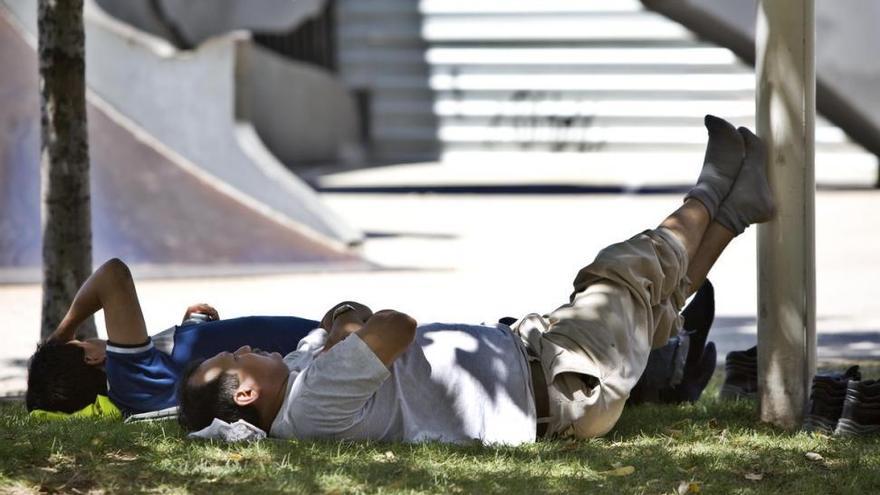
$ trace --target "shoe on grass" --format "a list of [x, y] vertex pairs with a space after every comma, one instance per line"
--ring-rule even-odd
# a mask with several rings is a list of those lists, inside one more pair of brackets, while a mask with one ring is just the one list
[[725, 378], [719, 393], [719, 399], [726, 400], [753, 399], [757, 398], [758, 381], [757, 372], [757, 347], [753, 346], [749, 349], [741, 351], [731, 351], [725, 358]]
[[866, 436], [880, 432], [880, 382], [873, 380], [858, 381], [850, 380], [847, 386], [845, 399], [843, 405], [841, 416], [834, 431], [834, 436]]
[[842, 373], [836, 372], [817, 374], [812, 381], [808, 412], [805, 416], [803, 430], [823, 433], [829, 435], [833, 433], [841, 416], [849, 381], [861, 381], [861, 374], [858, 366], [853, 366]]

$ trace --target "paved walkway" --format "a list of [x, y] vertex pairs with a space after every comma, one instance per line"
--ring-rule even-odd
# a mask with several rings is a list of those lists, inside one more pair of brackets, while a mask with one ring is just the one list
[[[572, 277], [600, 248], [653, 225], [680, 203], [680, 195], [389, 195], [327, 194], [323, 197], [333, 209], [370, 234], [363, 250], [366, 257], [389, 268], [377, 271], [285, 274], [197, 279], [149, 280], [134, 270], [149, 329], [156, 332], [178, 321], [188, 303], [212, 302], [224, 317], [252, 314], [293, 314], [318, 317], [331, 305], [346, 298], [362, 301], [375, 309], [393, 307], [410, 313], [420, 321], [493, 321], [500, 316], [550, 310], [567, 299]], [[817, 198], [818, 305], [821, 358], [875, 358], [880, 356], [880, 315], [877, 311], [876, 280], [880, 280], [880, 262], [877, 258], [880, 236], [880, 191], [820, 192]], [[716, 288], [718, 318], [710, 338], [719, 344], [719, 356], [755, 343], [755, 231], [750, 228], [722, 257], [711, 276]], [[36, 342], [39, 317], [40, 288], [35, 285], [0, 285], [0, 308], [4, 314], [3, 344], [0, 348], [0, 396], [24, 389], [24, 365]]]

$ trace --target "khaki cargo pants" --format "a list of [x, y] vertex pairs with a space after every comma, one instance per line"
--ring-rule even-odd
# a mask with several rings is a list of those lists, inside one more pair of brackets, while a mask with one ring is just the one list
[[661, 228], [640, 233], [629, 240], [604, 248], [590, 265], [580, 270], [574, 282], [574, 291], [569, 302], [547, 315], [529, 314], [512, 326], [542, 364], [549, 391], [549, 418], [539, 418], [539, 422], [548, 422], [547, 436], [595, 437], [607, 433], [616, 423], [632, 388], [636, 385], [646, 365], [650, 349], [661, 346], [682, 327], [679, 312], [685, 301], [689, 282], [686, 277], [688, 261], [684, 246], [670, 231]]

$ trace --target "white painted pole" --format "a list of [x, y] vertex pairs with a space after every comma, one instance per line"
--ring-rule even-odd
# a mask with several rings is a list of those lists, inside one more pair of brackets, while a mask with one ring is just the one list
[[757, 101], [757, 133], [767, 144], [769, 177], [779, 213], [774, 220], [758, 227], [758, 356], [760, 411], [762, 420], [786, 428], [799, 428], [809, 395], [810, 382], [815, 371], [816, 342], [815, 323], [815, 186], [814, 165], [815, 111], [814, 0], [759, 0], [756, 35]]

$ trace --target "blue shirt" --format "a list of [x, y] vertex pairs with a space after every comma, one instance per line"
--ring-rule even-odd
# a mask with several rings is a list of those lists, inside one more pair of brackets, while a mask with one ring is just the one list
[[[296, 349], [298, 342], [312, 330], [319, 326], [319, 322], [295, 317], [261, 316], [251, 316], [175, 327], [168, 332], [135, 346], [124, 346], [108, 342], [105, 369], [108, 379], [108, 397], [127, 415], [154, 411], [178, 405], [176, 394], [177, 380], [188, 363], [195, 359], [211, 357], [222, 351], [231, 352], [244, 345], [284, 355]], [[161, 340], [167, 340], [168, 346], [162, 345]]]

